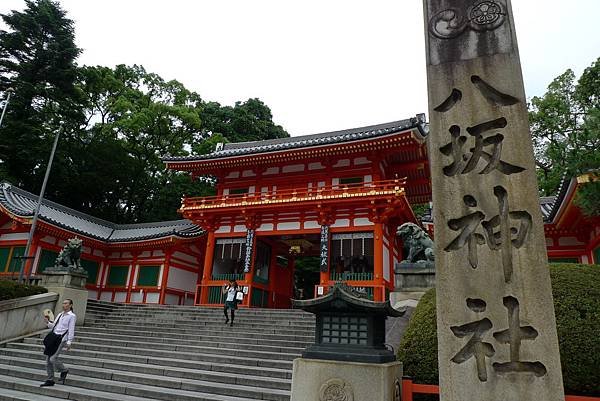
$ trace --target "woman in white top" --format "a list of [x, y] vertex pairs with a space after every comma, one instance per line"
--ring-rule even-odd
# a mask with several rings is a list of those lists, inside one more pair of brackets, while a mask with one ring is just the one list
[[[235, 311], [237, 308], [237, 302], [236, 297], [238, 286], [237, 282], [234, 280], [230, 280], [229, 284], [226, 284], [223, 286], [222, 293], [227, 295], [224, 306], [224, 312], [226, 319], [224, 324], [230, 323], [230, 326], [233, 326], [235, 315]], [[228, 315], [228, 314], [227, 310], [231, 310], [231, 322]]]

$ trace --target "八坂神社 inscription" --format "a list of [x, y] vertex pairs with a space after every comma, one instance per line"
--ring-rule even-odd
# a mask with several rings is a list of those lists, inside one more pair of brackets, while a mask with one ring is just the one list
[[535, 400], [560, 401], [563, 396], [558, 347], [541, 217], [538, 202], [533, 152], [528, 129], [527, 112], [509, 0], [424, 0], [426, 22], [428, 88], [430, 104], [430, 131], [428, 143], [431, 168], [436, 242], [438, 339], [441, 400], [447, 401], [529, 401]]

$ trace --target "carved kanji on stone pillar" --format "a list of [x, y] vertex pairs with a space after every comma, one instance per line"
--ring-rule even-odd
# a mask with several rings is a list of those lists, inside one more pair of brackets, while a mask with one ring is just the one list
[[543, 228], [538, 196], [534, 160], [512, 11], [510, 0], [424, 0], [430, 127], [427, 143], [431, 169], [434, 220], [436, 241], [437, 309], [440, 399], [446, 401], [563, 401], [564, 395]]

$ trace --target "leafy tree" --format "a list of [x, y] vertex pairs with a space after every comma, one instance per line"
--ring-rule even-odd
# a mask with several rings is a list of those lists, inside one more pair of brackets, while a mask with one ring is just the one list
[[271, 110], [260, 100], [255, 97], [244, 102], [236, 102], [235, 106], [222, 106], [216, 102], [209, 102], [204, 105], [201, 115], [204, 133], [219, 133], [230, 142], [235, 142], [254, 141], [287, 137], [290, 135], [280, 126], [273, 123]]
[[[590, 171], [597, 171], [600, 167], [600, 86], [600, 58], [584, 71], [577, 83], [572, 69], [557, 77], [549, 86], [546, 93], [541, 97], [534, 97], [531, 102], [529, 114], [541, 192], [546, 195], [555, 193], [564, 175], [573, 176]], [[600, 201], [598, 188], [590, 188], [580, 195], [580, 205], [599, 205]], [[589, 187], [597, 187], [600, 183], [590, 183]], [[584, 206], [584, 211], [590, 213], [595, 212]]]
[[74, 84], [77, 73], [75, 60], [80, 52], [74, 42], [74, 31], [73, 22], [68, 19], [58, 3], [50, 0], [26, 0], [26, 9], [21, 12], [15, 11], [0, 15], [9, 30], [0, 30], [0, 90], [5, 98], [7, 88], [12, 87], [14, 91], [0, 134], [0, 178], [10, 180], [15, 184], [29, 188], [37, 188], [41, 182], [53, 138], [61, 120], [65, 123], [65, 130], [70, 131], [80, 123], [82, 116], [77, 105], [80, 95]]

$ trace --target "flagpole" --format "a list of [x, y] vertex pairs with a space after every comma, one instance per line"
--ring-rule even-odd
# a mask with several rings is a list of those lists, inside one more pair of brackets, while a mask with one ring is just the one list
[[[60, 135], [63, 128], [61, 123], [61, 126], [58, 131], [55, 138], [46, 170], [44, 179], [32, 221], [27, 243], [19, 271], [19, 283], [23, 282], [24, 271], [26, 260], [30, 258], [29, 254], [33, 239], [42, 202], [54, 157]], [[33, 266], [31, 268], [27, 275], [28, 280]]]

